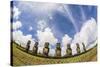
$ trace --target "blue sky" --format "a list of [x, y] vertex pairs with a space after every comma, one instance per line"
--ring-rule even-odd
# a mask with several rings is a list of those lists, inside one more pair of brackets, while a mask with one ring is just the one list
[[[51, 6], [49, 7], [45, 7], [46, 5], [41, 6], [41, 4], [47, 4], [45, 3], [36, 3], [32, 5], [31, 1], [29, 6], [29, 4], [25, 4], [27, 5], [20, 3], [20, 1], [18, 2], [19, 1], [14, 1], [13, 4], [13, 6], [16, 6], [19, 10], [20, 12], [21, 10], [21, 14], [20, 14], [18, 19], [17, 20], [18, 20], [21, 21], [22, 25], [23, 26], [19, 29], [25, 34], [23, 35], [31, 34], [33, 38], [37, 39], [37, 36], [36, 36], [38, 28], [38, 22], [39, 20], [43, 20], [45, 24], [45, 21], [47, 26], [47, 27], [51, 28], [52, 31], [55, 37], [60, 41], [61, 41], [61, 38], [65, 35], [63, 34], [68, 34], [69, 36], [73, 38], [75, 33], [79, 32], [83, 23], [92, 17], [97, 21], [97, 8], [96, 6], [84, 5], [75, 5], [69, 4], [53, 3], [53, 6], [52, 5], [52, 3], [48, 3], [51, 4]], [[30, 32], [29, 28], [31, 25], [32, 29]], [[45, 11], [41, 10], [40, 10], [43, 6], [44, 10]], [[13, 17], [13, 21], [16, 21], [16, 18], [15, 20]], [[34, 7], [34, 6], [36, 7], [34, 8], [32, 10], [32, 7]], [[47, 10], [44, 9], [47, 8]]]

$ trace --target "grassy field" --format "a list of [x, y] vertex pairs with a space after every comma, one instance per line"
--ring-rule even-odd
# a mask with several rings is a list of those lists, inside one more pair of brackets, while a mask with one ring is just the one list
[[51, 58], [53, 59], [49, 58], [46, 58], [42, 57], [34, 56], [23, 51], [17, 48], [17, 45], [14, 43], [12, 43], [12, 48], [13, 46], [12, 53], [12, 62], [10, 62], [14, 65], [12, 66], [26, 65], [34, 65], [47, 64], [54, 64], [65, 63], [69, 63], [82, 62], [96, 61], [97, 59], [97, 47], [95, 47], [89, 51], [83, 54], [76, 56], [68, 58], [55, 59]]

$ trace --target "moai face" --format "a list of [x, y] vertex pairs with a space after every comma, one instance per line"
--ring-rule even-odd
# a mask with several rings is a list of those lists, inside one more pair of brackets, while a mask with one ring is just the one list
[[56, 48], [60, 48], [60, 43], [57, 43], [57, 44]]
[[35, 42], [35, 45], [33, 46], [38, 47], [38, 42]]
[[49, 47], [49, 43], [47, 41], [45, 44], [45, 48], [48, 48]]

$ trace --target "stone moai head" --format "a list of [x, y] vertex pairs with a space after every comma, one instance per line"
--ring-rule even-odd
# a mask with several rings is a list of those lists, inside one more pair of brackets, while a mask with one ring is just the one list
[[31, 42], [32, 41], [28, 40], [27, 45], [30, 46]]
[[38, 46], [38, 42], [35, 42], [35, 45], [33, 46], [37, 47]]
[[46, 42], [45, 44], [45, 48], [48, 48], [49, 46], [49, 42]]
[[60, 43], [57, 43], [56, 48], [60, 48], [61, 44], [60, 46]]

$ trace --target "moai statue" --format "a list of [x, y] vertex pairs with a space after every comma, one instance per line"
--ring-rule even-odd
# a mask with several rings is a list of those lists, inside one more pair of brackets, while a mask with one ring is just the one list
[[72, 50], [69, 43], [68, 45], [67, 43], [66, 55], [67, 56], [72, 56]]
[[46, 57], [48, 57], [49, 51], [49, 44], [50, 43], [46, 42], [43, 49], [43, 55]]
[[26, 46], [26, 52], [28, 52], [30, 48], [31, 41], [29, 39]]
[[86, 44], [82, 43], [84, 52], [86, 51], [85, 45]]
[[38, 47], [38, 42], [35, 42], [33, 49], [33, 54], [36, 55], [37, 55]]
[[61, 47], [60, 43], [57, 43], [56, 48], [56, 57], [61, 57]]
[[76, 47], [77, 54], [78, 54], [82, 53], [80, 51], [80, 47], [78, 43], [76, 43], [77, 49]]

